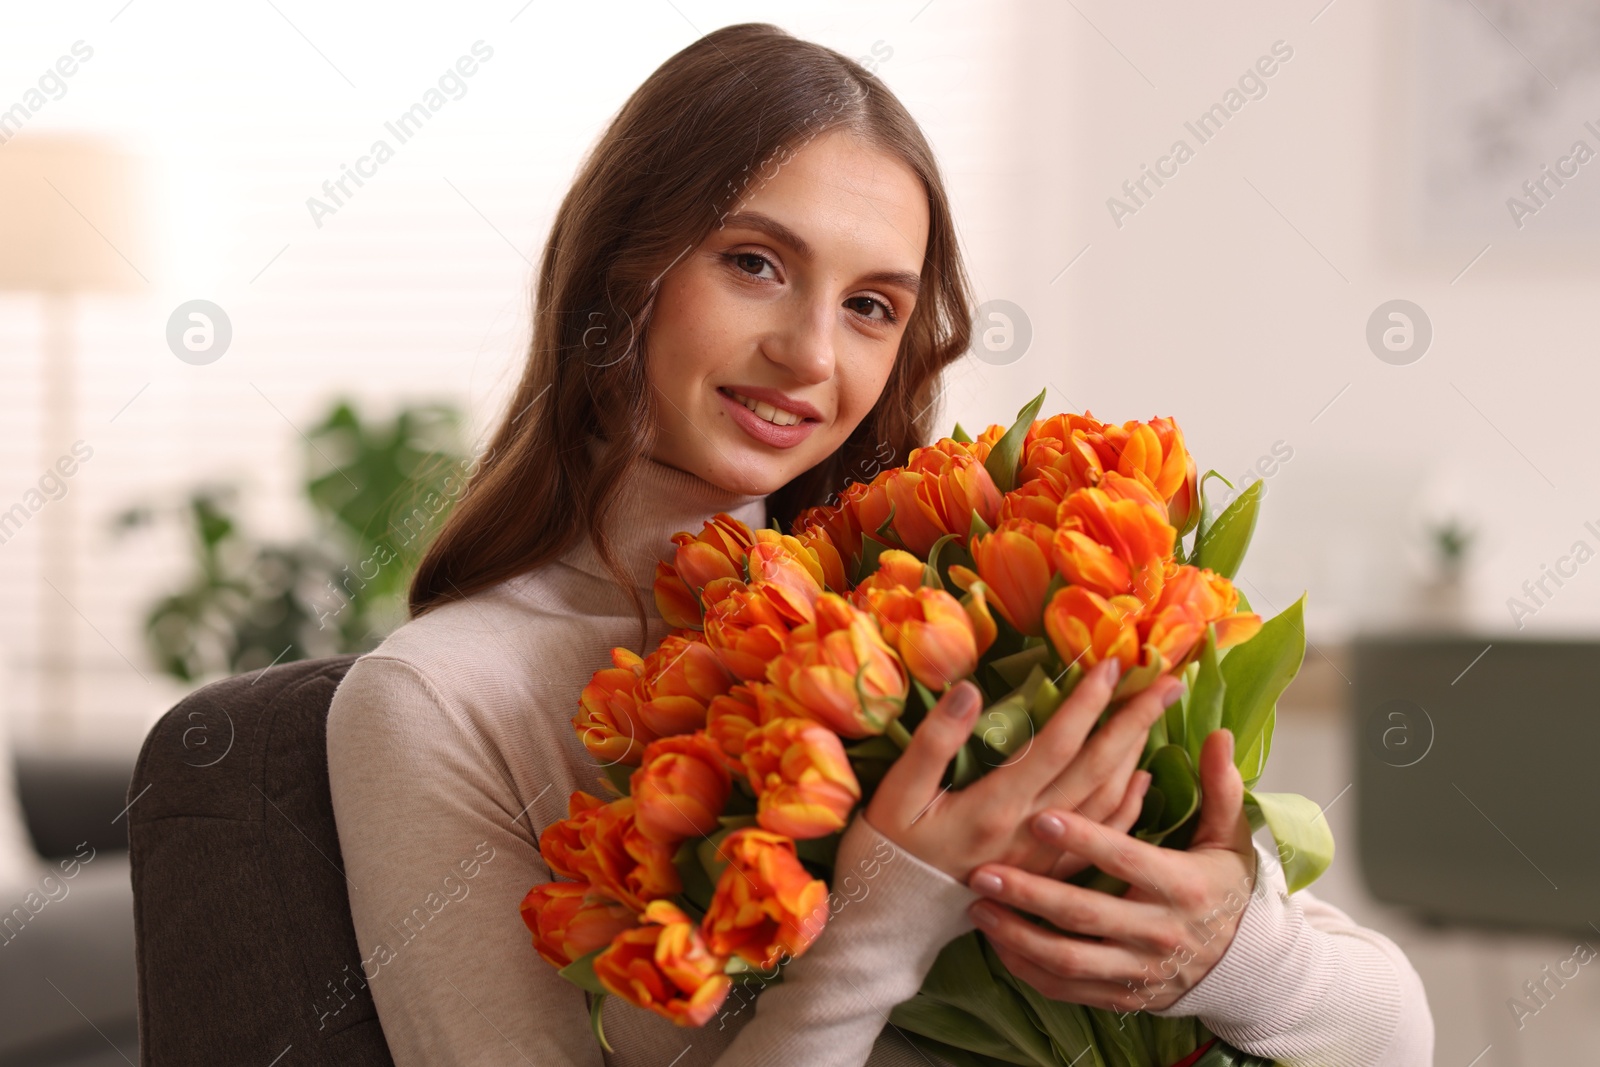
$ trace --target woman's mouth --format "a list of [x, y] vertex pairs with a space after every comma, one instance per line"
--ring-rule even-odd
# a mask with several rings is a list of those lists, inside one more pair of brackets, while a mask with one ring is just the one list
[[764, 420], [779, 426], [792, 426], [804, 421], [802, 416], [776, 407], [773, 405], [730, 390], [729, 395]]
[[764, 388], [750, 388], [749, 392], [729, 387], [719, 387], [716, 391], [728, 409], [733, 420], [748, 434], [761, 443], [778, 448], [790, 448], [804, 440], [821, 421], [820, 415], [812, 405]]

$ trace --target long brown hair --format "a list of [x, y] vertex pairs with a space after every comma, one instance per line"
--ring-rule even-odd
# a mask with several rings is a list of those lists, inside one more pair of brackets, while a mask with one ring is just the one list
[[632, 94], [586, 157], [556, 216], [538, 268], [529, 355], [520, 382], [479, 466], [413, 576], [408, 600], [412, 618], [557, 558], [586, 535], [606, 567], [634, 601], [643, 634], [646, 608], [605, 532], [605, 517], [625, 476], [652, 450], [656, 422], [642, 346], [659, 280], [679, 258], [698, 245], [748, 188], [797, 145], [840, 127], [904, 161], [926, 186], [930, 225], [921, 296], [909, 318], [891, 374], [876, 405], [836, 453], [768, 496], [768, 513], [786, 529], [800, 510], [886, 465], [903, 463], [909, 450], [927, 442], [939, 373], [969, 346], [971, 298], [943, 183], [931, 149], [911, 115], [877, 77], [833, 49], [795, 38], [771, 24], [747, 23], [716, 29], [671, 57]]

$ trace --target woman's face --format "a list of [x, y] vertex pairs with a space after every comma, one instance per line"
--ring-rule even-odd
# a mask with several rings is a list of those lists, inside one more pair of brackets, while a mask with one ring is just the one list
[[[734, 492], [767, 495], [836, 451], [879, 399], [916, 300], [930, 221], [922, 180], [904, 163], [842, 130], [820, 136], [801, 147], [764, 184], [758, 180], [703, 241], [663, 276], [646, 336], [647, 372], [659, 418], [654, 458]], [[769, 174], [782, 155], [760, 168]]]

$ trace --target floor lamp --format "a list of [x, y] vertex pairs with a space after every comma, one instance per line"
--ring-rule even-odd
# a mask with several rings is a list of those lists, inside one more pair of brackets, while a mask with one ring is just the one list
[[[75, 330], [77, 304], [84, 295], [148, 292], [141, 214], [138, 210], [134, 160], [104, 140], [85, 135], [23, 135], [0, 143], [0, 290], [38, 294], [43, 318], [39, 463], [50, 466], [76, 441], [77, 369]], [[44, 736], [60, 742], [70, 737], [77, 708], [76, 684], [78, 619], [77, 495], [70, 485], [64, 497], [46, 503], [26, 520], [37, 529], [40, 544], [37, 619], [38, 712]]]

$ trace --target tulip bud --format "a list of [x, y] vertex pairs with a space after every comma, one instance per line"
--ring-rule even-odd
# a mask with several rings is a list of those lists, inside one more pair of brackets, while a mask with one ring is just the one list
[[658, 899], [645, 908], [641, 925], [618, 933], [594, 961], [595, 976], [605, 989], [680, 1026], [701, 1027], [714, 1016], [725, 1000], [733, 980], [725, 973], [727, 959], [712, 952], [692, 920], [677, 905]]

